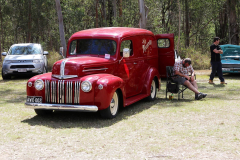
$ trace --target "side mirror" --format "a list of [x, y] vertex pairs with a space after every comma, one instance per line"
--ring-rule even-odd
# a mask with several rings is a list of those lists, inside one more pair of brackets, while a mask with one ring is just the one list
[[43, 51], [45, 52], [42, 54], [47, 55], [49, 54], [48, 51]]
[[130, 49], [128, 48], [124, 48], [123, 51], [123, 57], [126, 58], [130, 57]]
[[7, 52], [2, 52], [2, 56], [6, 56], [7, 54]]

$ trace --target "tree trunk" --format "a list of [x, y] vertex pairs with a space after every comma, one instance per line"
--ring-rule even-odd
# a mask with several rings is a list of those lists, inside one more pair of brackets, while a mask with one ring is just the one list
[[115, 20], [117, 16], [116, 5], [117, 7], [116, 3], [116, 0], [114, 0], [112, 1], [113, 5], [112, 3], [113, 7], [113, 12], [114, 18]]
[[145, 29], [146, 28], [147, 16], [147, 10], [148, 10], [145, 5], [144, 2], [144, 0], [138, 0], [139, 4], [140, 13], [139, 26], [140, 28], [144, 28]]
[[96, 20], [95, 24], [96, 22], [95, 27], [98, 28], [98, 0], [96, 0]]
[[27, 43], [29, 43], [31, 38], [31, 0], [29, 0], [28, 7], [28, 32]]
[[[0, 4], [0, 18], [1, 26], [0, 39], [0, 62], [2, 62], [2, 53], [1, 55], [2, 52], [1, 39], [3, 33], [2, 28], [2, 22], [3, 24], [2, 15], [2, 9], [1, 8], [2, 4]], [[0, 1], [0, 3], [1, 3], [1, 2]]]
[[221, 39], [220, 43], [223, 44], [224, 44], [228, 43], [227, 37], [228, 27], [227, 28], [228, 24], [227, 9], [226, 2], [223, 7], [223, 11], [222, 9], [219, 13], [219, 28], [215, 29], [217, 30], [217, 36], [221, 38]]
[[64, 29], [63, 20], [62, 13], [61, 9], [60, 0], [55, 0], [56, 4], [57, 14], [58, 12], [59, 27], [60, 37], [61, 45], [63, 48], [63, 56], [66, 57], [66, 45], [65, 36]]
[[120, 26], [122, 26], [122, 0], [119, 0], [119, 14], [120, 22]]
[[186, 22], [185, 27], [186, 27], [185, 34], [185, 47], [189, 47], [189, 35], [190, 31], [189, 26], [189, 11], [188, 0], [185, 0], [185, 24]]
[[236, 5], [237, 0], [227, 0], [228, 12], [229, 28], [229, 43], [232, 44], [239, 45], [239, 35], [238, 37], [239, 31], [239, 27], [237, 23]]
[[179, 14], [179, 21], [178, 34], [178, 38], [177, 47], [177, 51], [179, 51], [180, 39], [181, 33], [180, 35], [181, 27], [181, 9], [180, 5], [179, 0], [178, 0]]
[[113, 12], [113, 5], [111, 1], [112, 0], [108, 0], [108, 22], [109, 26], [113, 26], [113, 20], [112, 22]]

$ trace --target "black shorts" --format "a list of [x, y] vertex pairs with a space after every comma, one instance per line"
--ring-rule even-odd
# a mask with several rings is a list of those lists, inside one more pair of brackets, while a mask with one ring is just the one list
[[186, 81], [188, 80], [184, 77], [178, 76], [172, 80], [175, 81], [173, 82], [183, 85], [185, 82]]

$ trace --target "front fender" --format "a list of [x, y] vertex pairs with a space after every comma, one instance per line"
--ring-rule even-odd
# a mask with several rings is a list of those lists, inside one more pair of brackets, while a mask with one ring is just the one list
[[97, 80], [99, 81], [96, 82], [95, 91], [95, 105], [97, 105], [99, 110], [101, 110], [105, 109], [109, 106], [114, 93], [117, 89], [120, 89], [122, 94], [123, 94], [123, 97], [125, 97], [124, 87], [124, 83], [122, 79], [118, 77], [111, 75], [109, 76], [103, 77]]

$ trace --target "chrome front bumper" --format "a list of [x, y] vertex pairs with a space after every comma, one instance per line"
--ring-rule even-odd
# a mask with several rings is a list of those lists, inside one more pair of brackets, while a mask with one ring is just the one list
[[96, 112], [98, 111], [98, 107], [94, 105], [74, 105], [58, 104], [41, 103], [27, 103], [26, 101], [25, 106], [27, 108], [36, 109], [53, 110], [60, 110], [71, 111], [75, 111], [92, 112]]

